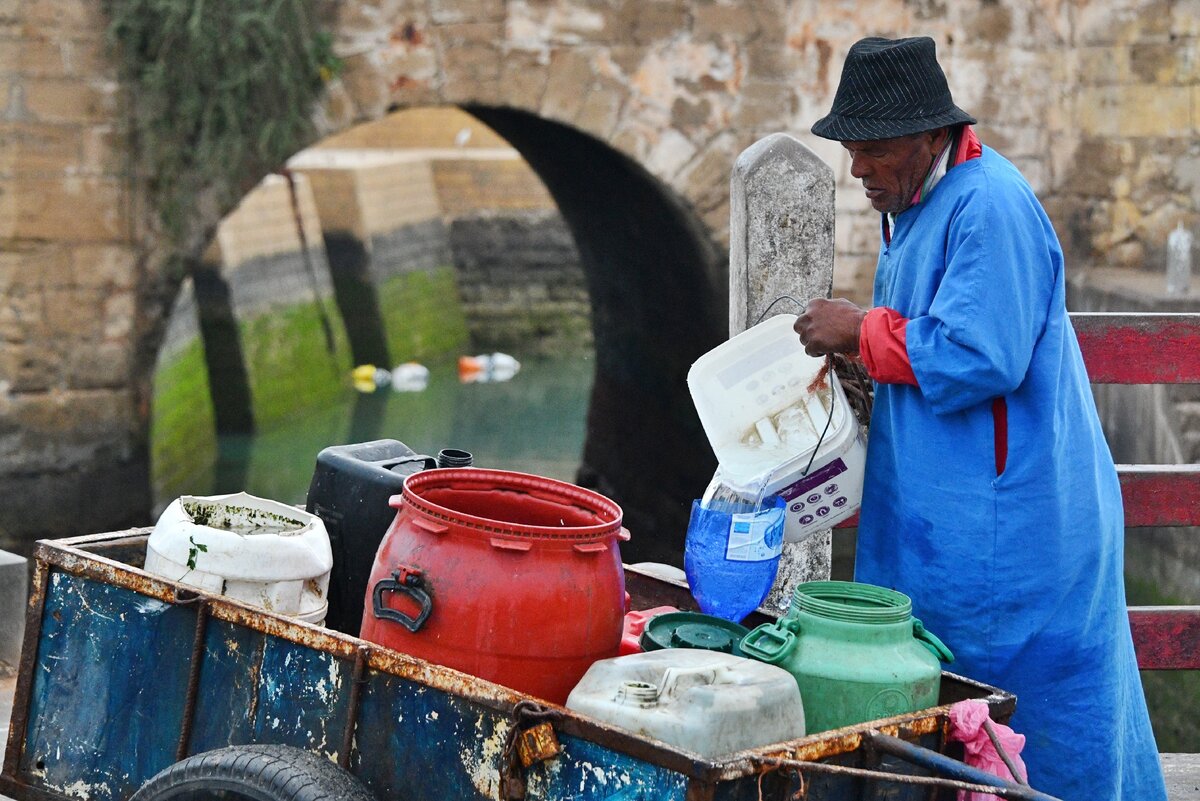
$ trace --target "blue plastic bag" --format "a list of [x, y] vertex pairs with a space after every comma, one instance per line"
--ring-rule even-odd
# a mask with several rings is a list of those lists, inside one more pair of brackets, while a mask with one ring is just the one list
[[767, 596], [775, 580], [783, 544], [785, 501], [777, 496], [769, 496], [760, 504], [739, 509], [728, 504], [709, 505], [699, 499], [693, 502], [685, 543], [684, 566], [691, 591], [702, 612], [738, 623], [756, 609]]

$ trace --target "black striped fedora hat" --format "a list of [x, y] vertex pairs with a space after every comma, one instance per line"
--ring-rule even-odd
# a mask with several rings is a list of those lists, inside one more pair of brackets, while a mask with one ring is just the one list
[[937, 61], [934, 41], [927, 36], [891, 40], [872, 36], [856, 42], [848, 52], [830, 113], [812, 125], [812, 133], [820, 137], [840, 141], [861, 141], [893, 138], [962, 123], [976, 123], [975, 119], [954, 104], [944, 73]]

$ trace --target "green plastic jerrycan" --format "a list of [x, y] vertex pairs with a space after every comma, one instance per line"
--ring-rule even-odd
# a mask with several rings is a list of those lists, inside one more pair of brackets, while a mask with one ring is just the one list
[[793, 675], [800, 687], [808, 734], [933, 707], [938, 703], [942, 662], [953, 662], [953, 654], [911, 614], [911, 600], [904, 594], [878, 586], [852, 582], [820, 581], [800, 584], [795, 590], [793, 601], [785, 618], [754, 628], [740, 643], [743, 655], [782, 667]]

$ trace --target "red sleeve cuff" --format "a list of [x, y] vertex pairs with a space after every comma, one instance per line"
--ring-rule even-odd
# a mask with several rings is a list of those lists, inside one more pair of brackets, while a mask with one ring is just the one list
[[870, 310], [864, 318], [860, 331], [860, 353], [863, 363], [872, 379], [880, 383], [918, 385], [909, 360], [906, 348], [906, 326], [909, 320], [892, 309], [885, 307], [877, 307]]

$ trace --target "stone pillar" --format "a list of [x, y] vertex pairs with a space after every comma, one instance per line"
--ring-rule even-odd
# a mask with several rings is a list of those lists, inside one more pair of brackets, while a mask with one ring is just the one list
[[[730, 336], [736, 335], [770, 315], [781, 313], [799, 313], [811, 298], [831, 296], [834, 252], [834, 176], [831, 168], [801, 142], [787, 134], [777, 133], [765, 137], [746, 149], [735, 162], [730, 187]], [[831, 531], [824, 531], [801, 543], [785, 543], [777, 580], [764, 606], [781, 613], [790, 602], [793, 587], [800, 582], [829, 578], [831, 563]]]
[[14, 675], [21, 651], [24, 630], [27, 589], [27, 567], [25, 559], [15, 554], [0, 549], [0, 678]]

